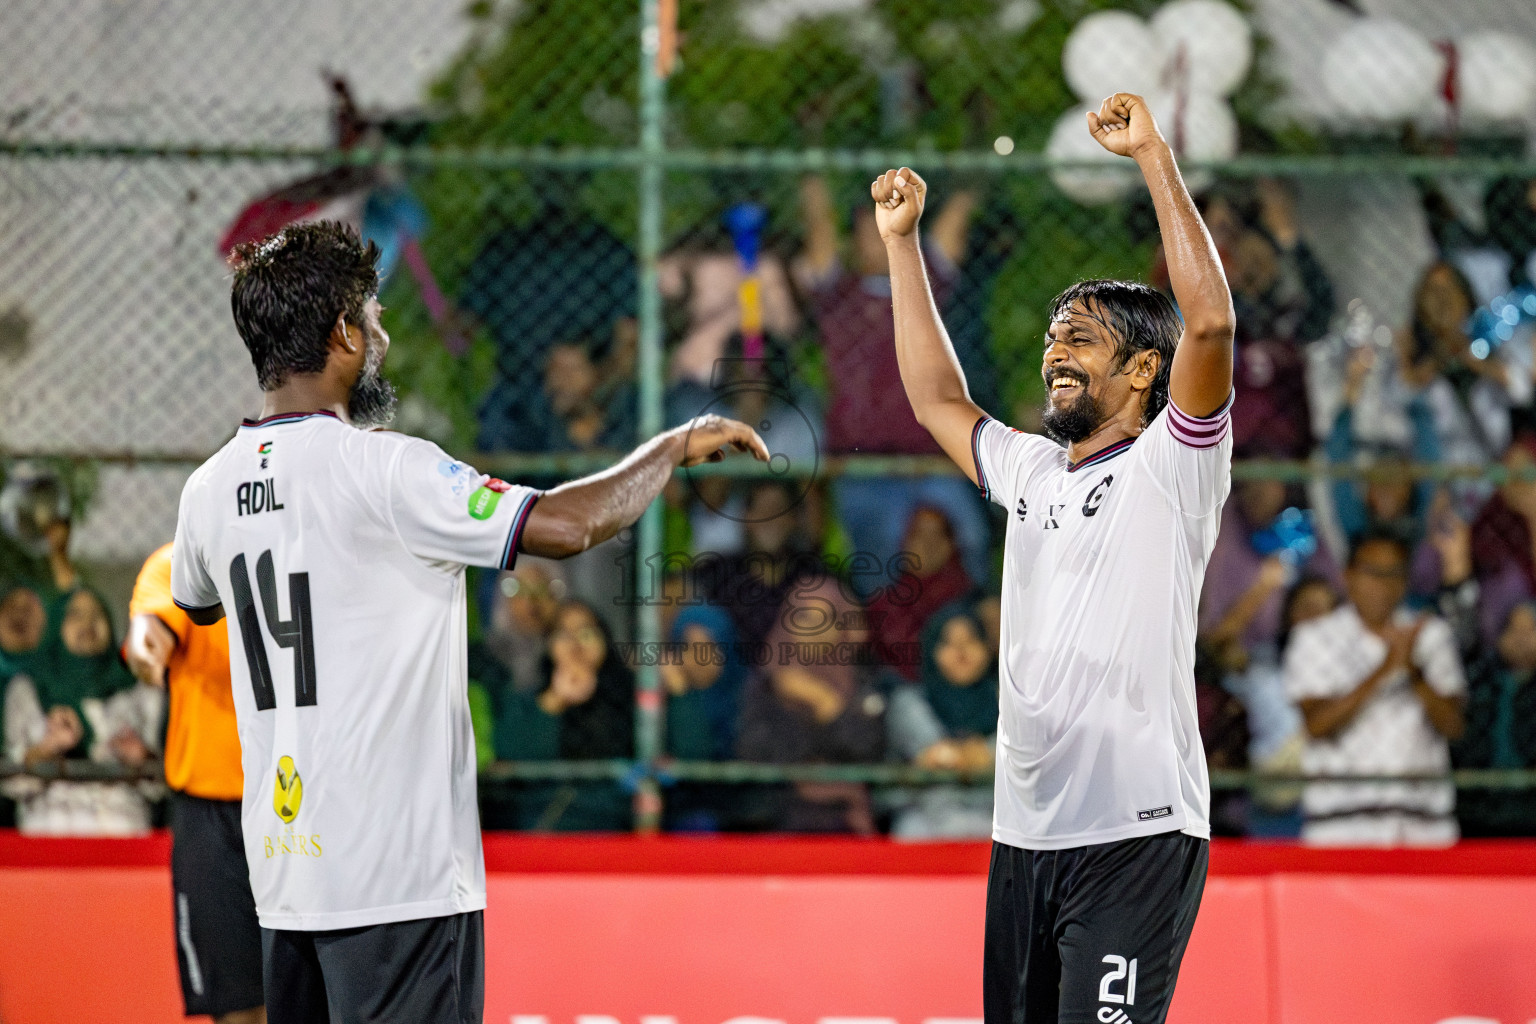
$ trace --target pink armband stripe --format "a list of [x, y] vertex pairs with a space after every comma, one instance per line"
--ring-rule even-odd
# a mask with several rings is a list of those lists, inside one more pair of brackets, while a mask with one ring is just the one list
[[503, 555], [501, 567], [506, 570], [511, 570], [515, 565], [522, 534], [533, 507], [542, 495], [542, 492], [535, 491], [525, 497], [514, 519]]
[[990, 417], [983, 416], [973, 425], [971, 444], [976, 473], [977, 484], [983, 495], [987, 500], [991, 500], [991, 494], [982, 465], [979, 446], [981, 431], [990, 420]]
[[1236, 393], [1228, 397], [1221, 407], [1209, 416], [1197, 417], [1189, 415], [1170, 402], [1168, 408], [1168, 424], [1171, 433], [1179, 442], [1189, 447], [1203, 450], [1218, 446], [1230, 432], [1230, 412]]

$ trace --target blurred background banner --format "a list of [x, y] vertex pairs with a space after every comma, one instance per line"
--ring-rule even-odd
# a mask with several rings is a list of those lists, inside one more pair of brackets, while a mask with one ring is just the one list
[[[933, 844], [917, 848], [839, 840], [553, 839], [501, 836], [487, 842], [486, 1020], [504, 1024], [974, 1024], [981, 1016], [981, 951], [987, 847], [983, 844]], [[1379, 1018], [1425, 1024], [1524, 1024], [1536, 1015], [1536, 983], [1528, 968], [1536, 927], [1530, 914], [1509, 912], [1536, 899], [1530, 852], [1508, 842], [1413, 854], [1320, 851], [1219, 841], [1212, 849], [1212, 870], [1168, 1020], [1177, 1024], [1235, 1020], [1260, 1024], [1326, 1024]], [[13, 841], [0, 843], [0, 1014], [33, 1024], [98, 1019], [179, 1020], [171, 946], [174, 928], [165, 843], [70, 840], [40, 857]]]
[[[1051, 296], [1085, 276], [1168, 282], [1150, 200], [1131, 167], [1092, 143], [1082, 113], [1117, 89], [1144, 92], [1184, 167], [1225, 263], [1239, 316], [1234, 487], [1202, 599], [1198, 689], [1220, 834], [1297, 836], [1312, 823], [1338, 841], [1448, 842], [1458, 835], [1536, 835], [1536, 417], [1536, 7], [1526, 0], [508, 0], [250, 0], [39, 0], [0, 7], [0, 647], [13, 670], [54, 638], [73, 590], [88, 585], [118, 634], [138, 564], [172, 535], [181, 484], [260, 401], [228, 310], [227, 246], [300, 219], [346, 219], [380, 245], [399, 429], [431, 438], [478, 469], [542, 486], [608, 465], [639, 438], [708, 410], [757, 424], [778, 457], [769, 469], [730, 465], [683, 474], [636, 529], [577, 559], [472, 576], [472, 681], [487, 827], [549, 830], [826, 831], [964, 838], [988, 833], [1001, 543], [1011, 509], [985, 506], [913, 419], [894, 369], [887, 270], [866, 197], [873, 174], [908, 163], [931, 183], [924, 242], [937, 300], [978, 404], [1021, 429], [1039, 429], [1041, 343]], [[1342, 755], [1308, 733], [1301, 708], [1339, 638], [1314, 621], [1348, 615], [1351, 547], [1383, 532], [1397, 538], [1407, 608], [1444, 619], [1418, 657], [1449, 666], [1432, 685], [1465, 698], [1459, 735], [1416, 717], [1405, 730], [1364, 721]], [[106, 796], [77, 779], [6, 782], [22, 828], [136, 832], [156, 822], [152, 777]], [[1319, 825], [1350, 810], [1316, 775], [1417, 779], [1385, 790], [1393, 820]], [[600, 678], [589, 700], [554, 713], [541, 704], [555, 665], [577, 662]], [[15, 725], [0, 770], [15, 773], [29, 742]], [[853, 662], [830, 671], [803, 653], [824, 643]]]

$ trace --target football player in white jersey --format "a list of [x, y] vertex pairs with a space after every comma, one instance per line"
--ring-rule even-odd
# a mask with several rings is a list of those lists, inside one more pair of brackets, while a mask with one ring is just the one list
[[1234, 313], [1219, 257], [1180, 176], [1173, 154], [1141, 96], [1117, 93], [1088, 115], [1086, 129], [1110, 152], [1136, 160], [1152, 193], [1179, 311], [1160, 292], [1133, 282], [1083, 281], [1058, 297], [1051, 312], [1042, 369], [1049, 395], [1043, 423], [1052, 440], [1008, 429], [974, 404], [932, 299], [916, 235], [927, 186], [907, 168], [887, 172], [872, 184], [878, 223], [890, 256], [897, 346], [902, 380], [916, 416], [984, 492], [1010, 512], [1004, 559], [994, 841], [983, 966], [986, 1024], [1150, 1024], [1164, 1020], [1203, 888], [1207, 865], [1209, 785], [1197, 723], [1193, 671], [1197, 599], [1229, 486]]
[[339, 224], [298, 225], [236, 252], [231, 308], [265, 394], [263, 416], [244, 423], [230, 442], [190, 477], [182, 496], [172, 567], [172, 598], [200, 625], [228, 614], [233, 689], [244, 771], [242, 833], [262, 934], [265, 999], [271, 1024], [377, 1022], [462, 1024], [482, 1020], [484, 880], [466, 669], [466, 564], [511, 568], [518, 551], [563, 558], [601, 542], [636, 520], [678, 467], [720, 458], [731, 448], [768, 459], [762, 440], [744, 424], [709, 416], [656, 437], [608, 471], [540, 493], [480, 474], [423, 439], [370, 429], [388, 422], [395, 395], [378, 371], [388, 346], [377, 300], [376, 249]]

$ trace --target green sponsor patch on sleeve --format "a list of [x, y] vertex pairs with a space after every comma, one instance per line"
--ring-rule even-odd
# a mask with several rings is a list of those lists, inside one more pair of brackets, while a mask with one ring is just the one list
[[485, 486], [482, 486], [469, 495], [468, 502], [468, 512], [471, 517], [478, 520], [485, 520], [490, 518], [494, 513], [502, 496], [500, 492]]

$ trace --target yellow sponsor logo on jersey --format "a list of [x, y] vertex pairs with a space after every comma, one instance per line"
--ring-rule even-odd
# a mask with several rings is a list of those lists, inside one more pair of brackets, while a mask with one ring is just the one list
[[276, 856], [298, 856], [318, 858], [324, 855], [320, 834], [296, 834], [290, 825], [280, 836], [263, 836], [265, 858], [270, 859]]
[[302, 781], [291, 757], [284, 755], [280, 759], [277, 769], [273, 803], [275, 812], [284, 823], [291, 823], [297, 816], [302, 802], [303, 790]]

